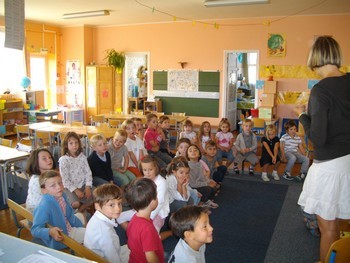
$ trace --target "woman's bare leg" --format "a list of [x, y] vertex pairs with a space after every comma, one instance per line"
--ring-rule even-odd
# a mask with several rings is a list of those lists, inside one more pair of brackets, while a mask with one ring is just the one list
[[333, 243], [340, 238], [340, 234], [339, 223], [337, 219], [333, 220], [326, 220], [317, 215], [318, 224], [320, 229], [321, 234], [320, 243], [320, 261], [324, 262], [327, 255], [328, 251], [332, 244]]

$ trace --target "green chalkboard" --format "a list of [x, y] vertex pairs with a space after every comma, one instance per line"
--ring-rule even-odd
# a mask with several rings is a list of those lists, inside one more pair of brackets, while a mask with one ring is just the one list
[[161, 99], [162, 103], [162, 109], [165, 114], [170, 114], [170, 116], [172, 112], [185, 112], [188, 116], [214, 117], [219, 117], [219, 100], [217, 99], [182, 98], [174, 97], [156, 97]]
[[[190, 97], [192, 98], [172, 97], [162, 97], [156, 96], [162, 100], [162, 107], [165, 114], [170, 114], [173, 112], [186, 112], [186, 115], [192, 116], [213, 117], [219, 117], [219, 99], [198, 98]], [[213, 72], [213, 71], [208, 72], [200, 71], [199, 74], [198, 92], [220, 92], [220, 71]], [[158, 91], [167, 91], [167, 71], [153, 71], [153, 90]]]

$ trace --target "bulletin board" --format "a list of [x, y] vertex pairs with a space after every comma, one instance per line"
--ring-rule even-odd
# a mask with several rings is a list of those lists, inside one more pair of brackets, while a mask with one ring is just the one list
[[162, 100], [162, 107], [165, 114], [170, 114], [173, 112], [186, 112], [186, 115], [192, 116], [209, 117], [219, 117], [219, 107], [220, 75], [220, 71], [198, 71], [198, 86], [196, 90], [192, 87], [188, 90], [175, 91], [173, 90], [168, 90], [168, 71], [153, 71], [153, 90], [155, 97], [156, 97]]

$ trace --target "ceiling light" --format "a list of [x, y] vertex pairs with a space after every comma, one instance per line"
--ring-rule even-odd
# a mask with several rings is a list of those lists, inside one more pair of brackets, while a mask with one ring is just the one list
[[70, 19], [81, 18], [90, 17], [101, 16], [105, 16], [110, 15], [110, 14], [109, 10], [99, 10], [97, 11], [91, 11], [83, 12], [71, 13], [63, 14], [62, 17], [64, 19]]
[[242, 5], [261, 4], [265, 4], [269, 2], [269, 0], [206, 0], [203, 4], [207, 7], [212, 7], [227, 6]]

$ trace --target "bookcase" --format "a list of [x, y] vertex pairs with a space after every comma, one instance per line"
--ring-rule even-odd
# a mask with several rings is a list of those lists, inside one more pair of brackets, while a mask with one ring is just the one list
[[5, 99], [5, 100], [0, 98], [0, 125], [4, 127], [5, 133], [1, 135], [4, 136], [8, 136], [16, 134], [14, 128], [16, 124], [22, 124], [23, 122], [23, 103], [21, 99]]
[[147, 114], [151, 112], [162, 112], [162, 101], [159, 99], [158, 99], [154, 101], [144, 101], [144, 114]]

